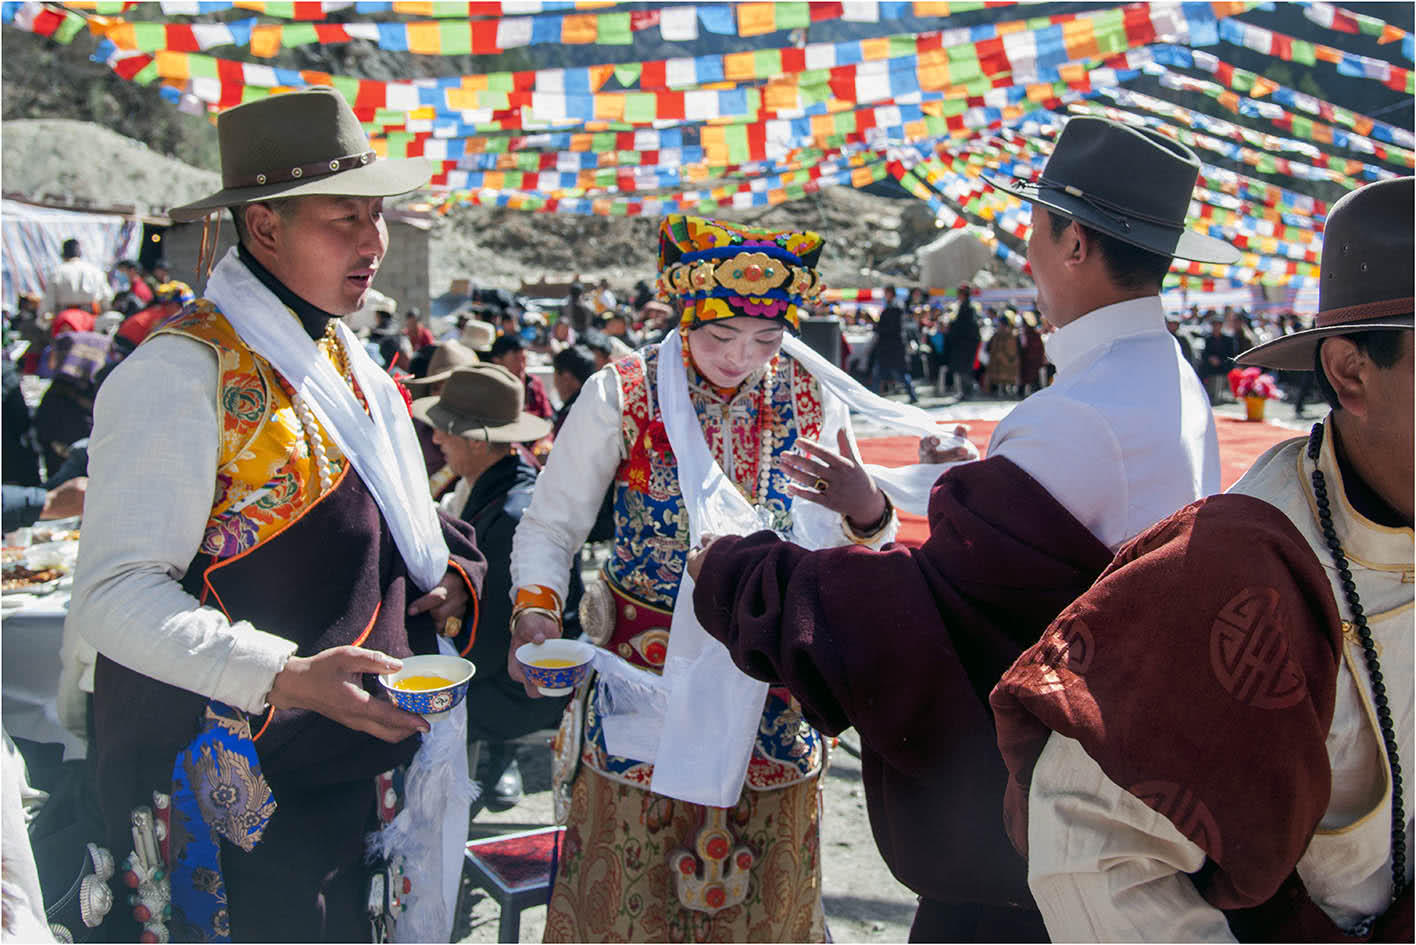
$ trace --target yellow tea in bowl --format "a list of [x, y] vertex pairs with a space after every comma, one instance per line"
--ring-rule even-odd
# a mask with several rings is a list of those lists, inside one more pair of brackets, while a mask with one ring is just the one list
[[405, 691], [415, 692], [433, 690], [451, 685], [451, 681], [442, 677], [429, 675], [412, 675], [398, 680], [393, 684], [393, 688]]
[[577, 661], [567, 659], [547, 658], [533, 660], [533, 665], [544, 668], [553, 669], [567, 668], [578, 665]]

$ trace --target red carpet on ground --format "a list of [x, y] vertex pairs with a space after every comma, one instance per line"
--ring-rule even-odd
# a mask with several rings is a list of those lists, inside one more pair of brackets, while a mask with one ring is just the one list
[[[1302, 434], [1265, 423], [1250, 422], [1224, 417], [1216, 417], [1221, 463], [1222, 487], [1226, 489], [1239, 479], [1257, 457], [1274, 444]], [[917, 439], [912, 437], [885, 437], [859, 440], [860, 453], [865, 461], [886, 466], [906, 465], [916, 461]], [[927, 522], [922, 518], [902, 513], [899, 540], [908, 545], [919, 546], [928, 535]], [[985, 450], [997, 421], [968, 420], [969, 436], [981, 452]]]

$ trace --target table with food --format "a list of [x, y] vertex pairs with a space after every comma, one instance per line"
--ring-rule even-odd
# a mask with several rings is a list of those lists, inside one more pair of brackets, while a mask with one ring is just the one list
[[0, 557], [4, 564], [0, 587], [0, 630], [3, 634], [3, 660], [0, 665], [0, 711], [11, 737], [64, 745], [66, 759], [84, 757], [85, 743], [62, 725], [57, 705], [61, 670], [61, 647], [79, 541], [79, 519], [50, 521], [5, 535]]

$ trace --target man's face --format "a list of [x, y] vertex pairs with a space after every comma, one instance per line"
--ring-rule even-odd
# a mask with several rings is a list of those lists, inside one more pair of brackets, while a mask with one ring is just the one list
[[493, 362], [499, 364], [504, 367], [518, 378], [523, 378], [525, 369], [525, 351], [513, 350], [493, 359]]
[[1054, 240], [1052, 236], [1050, 212], [1038, 205], [1033, 205], [1031, 212], [1031, 232], [1027, 245], [1027, 257], [1036, 287], [1038, 308], [1044, 316], [1057, 314], [1052, 299], [1052, 294], [1066, 276], [1062, 263], [1064, 242], [1070, 238], [1065, 230], [1060, 239]]
[[553, 382], [558, 397], [563, 404], [578, 392], [582, 385], [572, 373], [557, 370], [553, 375]]
[[460, 476], [474, 478], [477, 472], [480, 444], [475, 444], [464, 437], [448, 433], [434, 428], [432, 439], [442, 452], [450, 468]]
[[388, 236], [381, 198], [318, 195], [294, 199], [285, 215], [275, 214], [274, 259], [269, 268], [288, 288], [312, 304], [340, 317], [361, 309], [374, 276], [388, 248]]

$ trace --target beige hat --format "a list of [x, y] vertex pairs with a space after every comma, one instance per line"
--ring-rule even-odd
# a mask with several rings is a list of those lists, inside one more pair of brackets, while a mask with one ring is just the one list
[[540, 439], [551, 432], [551, 422], [524, 411], [525, 388], [522, 381], [500, 365], [480, 363], [454, 369], [438, 396], [421, 398], [413, 402], [413, 416], [437, 430], [474, 440], [501, 443], [527, 442]]
[[333, 88], [324, 86], [270, 96], [228, 109], [217, 116], [223, 188], [213, 195], [169, 211], [171, 218], [180, 222], [196, 221], [215, 210], [270, 198], [315, 195], [374, 197], [402, 194], [424, 186], [432, 171], [425, 159], [378, 159], [362, 126], [342, 94]]
[[429, 360], [428, 373], [425, 377], [405, 379], [404, 384], [411, 389], [446, 381], [455, 369], [479, 363], [480, 359], [475, 352], [455, 339], [438, 344]]
[[470, 320], [464, 325], [461, 336], [461, 343], [477, 351], [489, 351], [497, 336], [497, 331], [494, 325], [480, 320]]

